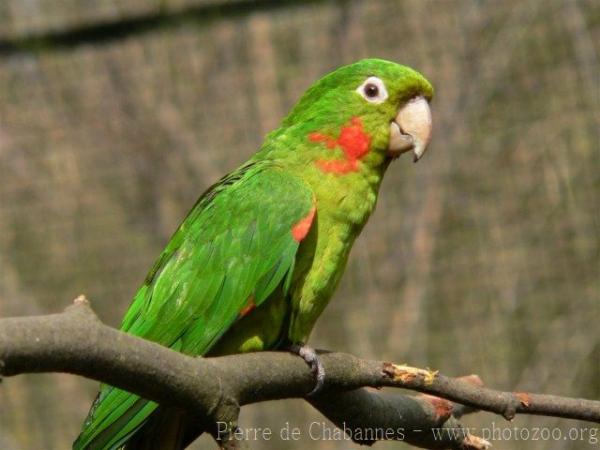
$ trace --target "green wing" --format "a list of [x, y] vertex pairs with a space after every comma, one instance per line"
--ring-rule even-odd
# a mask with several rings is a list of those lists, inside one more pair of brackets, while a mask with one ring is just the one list
[[[313, 196], [307, 185], [280, 169], [260, 163], [250, 163], [227, 176], [205, 193], [194, 207], [173, 236], [137, 293], [122, 323], [123, 330], [191, 355], [204, 355], [235, 321], [250, 297], [259, 305], [281, 284], [286, 291], [293, 269], [298, 243], [292, 236], [292, 227], [309, 213], [313, 205]], [[157, 404], [122, 390], [104, 385], [84, 425], [82, 433], [74, 444], [74, 449], [114, 449], [122, 445], [142, 426]]]

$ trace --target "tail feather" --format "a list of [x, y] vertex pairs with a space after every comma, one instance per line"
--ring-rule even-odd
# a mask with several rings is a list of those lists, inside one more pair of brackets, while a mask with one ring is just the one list
[[73, 445], [73, 450], [116, 450], [123, 446], [146, 422], [154, 410], [158, 407], [156, 403], [113, 387], [105, 386], [93, 406], [84, 424], [83, 430]]
[[173, 408], [160, 407], [151, 415], [138, 432], [137, 431], [122, 448], [122, 450], [180, 450], [185, 448], [184, 439], [187, 424], [186, 415], [183, 411], [177, 410]]

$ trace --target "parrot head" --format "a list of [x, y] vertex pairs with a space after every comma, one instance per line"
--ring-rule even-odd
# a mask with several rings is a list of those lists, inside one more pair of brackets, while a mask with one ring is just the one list
[[411, 68], [381, 59], [365, 59], [355, 63], [341, 67], [325, 76], [310, 87], [282, 123], [280, 128], [270, 135], [270, 139], [302, 141], [308, 144], [302, 147], [316, 152], [315, 163], [324, 172], [343, 174], [360, 170], [361, 164], [379, 165], [396, 157], [405, 152], [412, 151], [415, 162], [423, 156], [431, 137], [431, 116], [429, 105], [433, 92], [431, 84], [419, 73]]

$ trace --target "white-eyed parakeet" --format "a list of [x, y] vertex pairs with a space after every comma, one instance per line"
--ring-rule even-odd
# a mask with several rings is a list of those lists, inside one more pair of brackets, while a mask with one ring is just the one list
[[[419, 73], [407, 67], [379, 59], [366, 59], [337, 69], [312, 85], [277, 129], [267, 135], [261, 148], [243, 165], [221, 179], [203, 194], [171, 238], [136, 294], [120, 326], [123, 331], [158, 343], [188, 355], [215, 355], [293, 347], [318, 370], [318, 359], [304, 345], [317, 319], [329, 301], [343, 273], [350, 250], [374, 208], [382, 178], [390, 162], [402, 153], [411, 149], [416, 160], [422, 156], [430, 139], [431, 119], [428, 103], [433, 93], [430, 83]], [[194, 435], [184, 414], [111, 386], [104, 384], [74, 445], [75, 450], [140, 449], [153, 448], [162, 450], [182, 448]]]

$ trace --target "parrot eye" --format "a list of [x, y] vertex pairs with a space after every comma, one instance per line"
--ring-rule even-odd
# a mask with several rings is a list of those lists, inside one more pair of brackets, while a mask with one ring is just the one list
[[368, 97], [372, 98], [377, 97], [379, 93], [379, 89], [378, 88], [375, 84], [370, 83], [365, 86], [364, 91], [367, 96]]
[[380, 104], [388, 98], [388, 94], [385, 85], [382, 80], [373, 76], [368, 78], [358, 87], [357, 92], [366, 100], [371, 103]]

